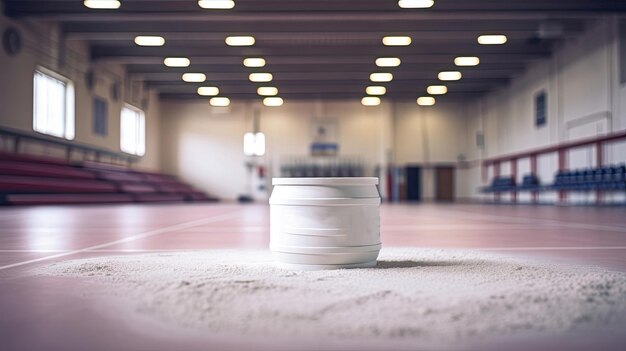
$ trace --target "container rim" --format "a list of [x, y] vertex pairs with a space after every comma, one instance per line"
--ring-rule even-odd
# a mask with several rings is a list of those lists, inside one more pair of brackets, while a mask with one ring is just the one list
[[324, 185], [349, 186], [372, 185], [379, 185], [379, 177], [309, 177], [305, 178], [272, 178], [272, 185]]

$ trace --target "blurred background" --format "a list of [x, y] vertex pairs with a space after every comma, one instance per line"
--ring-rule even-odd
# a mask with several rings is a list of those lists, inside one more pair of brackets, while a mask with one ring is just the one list
[[[623, 163], [626, 159], [626, 26], [624, 1], [489, 1], [485, 0], [393, 1], [216, 1], [77, 1], [5, 0], [0, 21], [3, 43], [0, 53], [0, 144], [13, 171], [4, 170], [3, 176], [36, 177], [64, 171], [40, 165], [46, 160], [12, 158], [6, 154], [25, 154], [59, 158], [113, 187], [110, 193], [126, 193], [125, 202], [151, 198], [172, 201], [192, 201], [190, 195], [164, 190], [160, 183], [138, 185], [146, 176], [112, 175], [106, 172], [159, 173], [168, 181], [182, 183], [200, 199], [268, 199], [271, 177], [334, 176], [380, 176], [380, 194], [388, 201], [469, 201], [606, 203], [623, 202]], [[2, 203], [13, 204], [11, 194], [79, 194], [65, 187], [35, 189], [7, 177]], [[34, 170], [20, 170], [16, 162], [30, 162]]]

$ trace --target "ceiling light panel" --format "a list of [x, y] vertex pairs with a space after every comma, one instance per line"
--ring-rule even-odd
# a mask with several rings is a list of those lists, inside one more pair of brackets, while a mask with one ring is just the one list
[[163, 37], [159, 36], [136, 36], [134, 40], [135, 44], [139, 45], [140, 46], [162, 46], [165, 44], [165, 40]]
[[399, 0], [398, 3], [399, 7], [404, 8], [429, 8], [433, 6], [435, 1], [431, 0]]
[[257, 94], [261, 96], [274, 96], [278, 94], [278, 89], [275, 87], [259, 87], [257, 90]]
[[263, 99], [263, 104], [266, 106], [271, 107], [275, 107], [282, 106], [284, 102], [282, 98], [278, 97], [268, 97]]
[[479, 44], [486, 45], [498, 45], [505, 44], [507, 41], [507, 37], [504, 35], [480, 35], [477, 40]]
[[390, 73], [373, 73], [371, 74], [370, 75], [370, 80], [373, 82], [388, 82], [392, 80], [393, 79], [393, 75]]
[[252, 36], [230, 36], [225, 39], [225, 43], [230, 46], [251, 46], [255, 44], [255, 38]]
[[226, 97], [214, 97], [210, 99], [209, 102], [211, 106], [220, 107], [225, 107], [230, 105], [230, 99]]
[[454, 81], [459, 80], [463, 77], [462, 76], [461, 72], [457, 71], [443, 71], [438, 74], [438, 78], [443, 81]]
[[249, 67], [264, 67], [266, 63], [265, 59], [261, 58], [245, 58], [243, 62], [244, 66]]
[[269, 82], [273, 80], [273, 75], [269, 73], [251, 73], [249, 76], [249, 80], [253, 82]]
[[387, 36], [382, 38], [382, 43], [387, 46], [406, 46], [410, 45], [412, 41], [411, 37], [405, 36]]
[[201, 8], [208, 9], [231, 9], [235, 6], [235, 2], [231, 0], [198, 0], [198, 4]]
[[417, 100], [417, 104], [421, 106], [431, 106], [435, 104], [435, 98], [431, 97], [419, 97]]
[[206, 79], [206, 75], [202, 73], [184, 73], [182, 76], [183, 81], [188, 82], [204, 82]]
[[219, 94], [219, 90], [217, 87], [205, 86], [204, 87], [200, 87], [197, 89], [197, 93], [202, 96], [215, 96]]
[[85, 0], [83, 3], [85, 7], [92, 9], [116, 9], [120, 8], [121, 4], [120, 1], [116, 0]]
[[430, 85], [432, 86], [428, 86], [427, 90], [428, 94], [433, 95], [439, 95], [446, 94], [448, 90], [446, 86], [444, 85]]
[[455, 65], [460, 66], [476, 66], [480, 63], [480, 59], [477, 57], [456, 57], [454, 61]]
[[182, 57], [168, 57], [164, 59], [164, 64], [169, 67], [187, 67], [190, 65], [190, 61], [188, 58]]
[[386, 88], [383, 86], [368, 86], [366, 89], [366, 94], [371, 95], [378, 95], [378, 96], [386, 94]]
[[396, 67], [400, 65], [401, 64], [401, 60], [399, 58], [395, 57], [381, 57], [376, 59], [376, 62], [375, 62], [378, 67]]
[[381, 101], [382, 100], [378, 97], [374, 97], [368, 96], [370, 97], [363, 97], [361, 101], [362, 105], [367, 106], [376, 106], [380, 105]]

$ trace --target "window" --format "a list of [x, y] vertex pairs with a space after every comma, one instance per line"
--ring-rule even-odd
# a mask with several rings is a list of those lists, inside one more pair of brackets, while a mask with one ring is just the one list
[[105, 137], [107, 134], [107, 103], [103, 99], [96, 97], [93, 101], [93, 130], [94, 134]]
[[67, 79], [47, 70], [41, 68], [36, 70], [34, 75], [33, 116], [33, 129], [38, 132], [71, 140], [75, 137], [74, 114], [74, 91], [73, 84]]
[[244, 154], [247, 156], [263, 156], [265, 153], [265, 138], [264, 134], [259, 132], [255, 133], [248, 132], [244, 134]]
[[546, 125], [547, 111], [547, 96], [546, 92], [542, 90], [535, 95], [535, 123], [536, 127], [540, 127]]
[[126, 105], [122, 108], [121, 115], [120, 146], [122, 151], [131, 154], [141, 156], [145, 155], [145, 116], [143, 111], [130, 105]]

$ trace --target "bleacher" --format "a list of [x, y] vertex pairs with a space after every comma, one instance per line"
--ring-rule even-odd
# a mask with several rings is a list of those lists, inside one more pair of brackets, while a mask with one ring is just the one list
[[10, 153], [0, 153], [0, 205], [68, 204], [154, 202], [188, 202], [215, 201], [215, 199], [170, 175], [137, 170], [111, 164], [84, 161], [72, 162], [57, 158]]
[[494, 193], [518, 191], [593, 191], [597, 190], [604, 191], [621, 191], [626, 190], [626, 166], [622, 165], [615, 165], [596, 168], [579, 169], [559, 171], [555, 176], [553, 184], [545, 185], [541, 185], [539, 179], [533, 174], [524, 175], [522, 184], [516, 185], [515, 181], [512, 176], [502, 176], [494, 177], [490, 186], [483, 188], [482, 191], [486, 193]]
[[516, 187], [514, 178], [510, 176], [496, 176], [492, 181], [491, 185], [482, 189], [483, 192], [488, 193], [501, 192], [510, 191]]
[[579, 191], [602, 190], [622, 190], [626, 189], [626, 181], [625, 177], [626, 171], [626, 167], [622, 165], [620, 166], [612, 166], [590, 169], [584, 169], [568, 171], [564, 171], [557, 173], [554, 184], [551, 186], [555, 190], [574, 190]]

